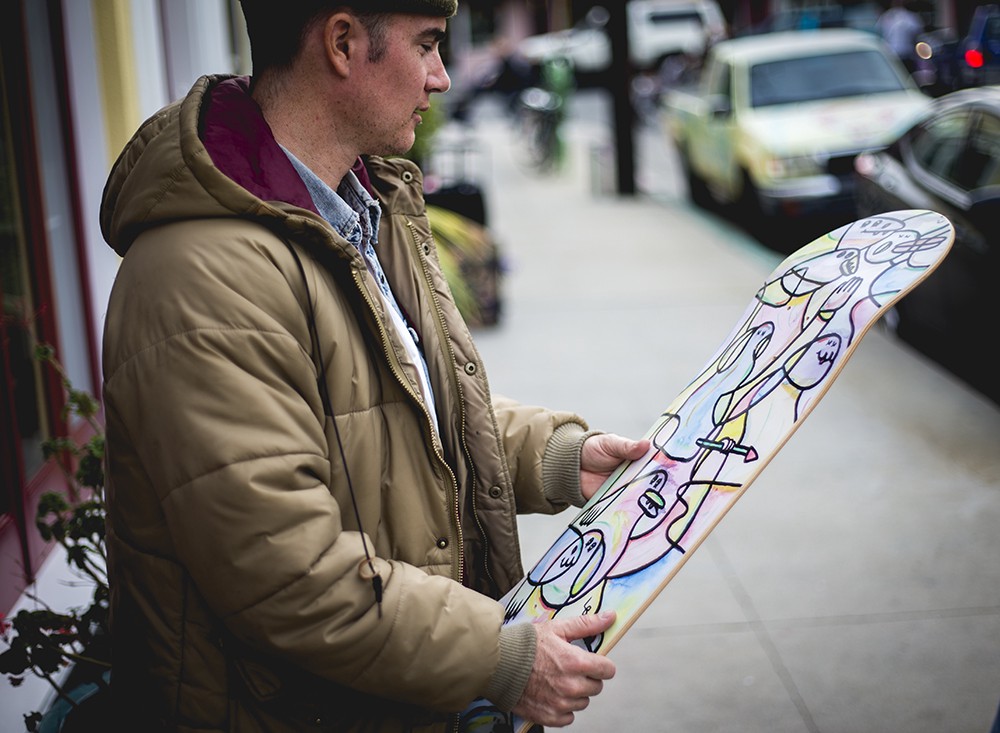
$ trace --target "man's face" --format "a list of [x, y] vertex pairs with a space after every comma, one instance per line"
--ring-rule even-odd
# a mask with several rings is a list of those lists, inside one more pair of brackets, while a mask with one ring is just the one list
[[444, 36], [446, 19], [406, 14], [393, 14], [390, 18], [385, 35], [385, 52], [377, 62], [367, 60], [367, 48], [363, 64], [361, 106], [359, 113], [365, 122], [358, 131], [364, 153], [383, 155], [397, 155], [407, 152], [414, 144], [416, 127], [421, 121], [420, 114], [428, 109], [431, 93], [444, 93], [451, 85], [439, 52], [439, 45]]

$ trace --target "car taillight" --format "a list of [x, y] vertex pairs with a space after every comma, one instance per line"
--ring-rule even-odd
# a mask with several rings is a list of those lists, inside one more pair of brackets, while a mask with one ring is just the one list
[[965, 51], [964, 58], [967, 65], [972, 68], [977, 69], [982, 67], [984, 62], [983, 53], [978, 49], [969, 49]]

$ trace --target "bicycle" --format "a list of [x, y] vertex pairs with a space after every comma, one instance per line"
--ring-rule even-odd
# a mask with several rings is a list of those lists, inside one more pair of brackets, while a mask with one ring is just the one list
[[562, 58], [554, 58], [546, 62], [542, 69], [541, 86], [528, 87], [519, 94], [515, 108], [515, 118], [525, 162], [531, 167], [542, 172], [550, 172], [561, 166], [565, 153], [561, 130], [569, 93], [572, 88], [573, 70], [569, 61]]
[[548, 171], [557, 167], [562, 157], [562, 145], [559, 132], [562, 114], [561, 102], [555, 94], [538, 87], [529, 87], [519, 95], [516, 111], [518, 135], [528, 165], [542, 171]]

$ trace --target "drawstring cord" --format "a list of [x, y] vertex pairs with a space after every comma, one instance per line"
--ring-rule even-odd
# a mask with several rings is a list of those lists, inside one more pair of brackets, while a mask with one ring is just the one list
[[334, 416], [326, 379], [326, 370], [315, 320], [315, 312], [305, 270], [298, 253], [290, 242], [283, 240], [296, 261], [306, 292], [308, 311], [308, 325], [312, 342], [318, 362], [318, 386], [325, 413], [332, 422], [341, 460], [344, 470], [356, 522], [361, 539], [365, 560], [372, 574], [371, 579], [379, 619], [382, 617], [383, 580], [375, 567], [366, 541], [357, 500], [338, 424]]

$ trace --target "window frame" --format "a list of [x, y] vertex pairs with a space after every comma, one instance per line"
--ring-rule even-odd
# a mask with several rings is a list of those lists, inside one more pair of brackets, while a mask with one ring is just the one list
[[[42, 178], [42, 165], [34, 105], [29, 48], [30, 39], [24, 0], [16, 0], [0, 30], [0, 82], [5, 85], [5, 108], [10, 138], [10, 171], [19, 191], [18, 206], [28, 274], [35, 313], [34, 326], [38, 341], [54, 345], [58, 357], [60, 342], [51, 257], [51, 241], [46, 224], [46, 198]], [[62, 469], [51, 459], [29, 474], [24, 464], [8, 358], [7, 329], [11, 324], [0, 323], [0, 448], [0, 474], [9, 509], [0, 519], [0, 615], [10, 610], [33, 581], [54, 545], [43, 541], [34, 521], [40, 496], [53, 491], [71, 495], [73, 490]], [[52, 85], [59, 104], [59, 121], [64, 144], [45, 153], [64, 156], [71, 232], [78, 256], [77, 271], [82, 290], [80, 307], [90, 311], [90, 293], [88, 273], [82, 251], [83, 229], [69, 113], [66, 64], [62, 42], [62, 17], [59, 2], [46, 1], [50, 50], [53, 56], [53, 77], [42, 82]], [[66, 400], [60, 377], [43, 363], [37, 372], [44, 424], [48, 426], [42, 437], [70, 437], [80, 441], [90, 438], [91, 428], [83, 421], [68, 427], [62, 415]], [[86, 359], [90, 364], [91, 380], [97, 382], [95, 336], [87, 318]], [[75, 386], [96, 391], [93, 384]]]
[[[940, 124], [942, 120], [953, 116], [964, 115], [966, 119], [965, 131], [966, 135], [962, 145], [963, 149], [968, 145], [969, 131], [975, 129], [979, 112], [975, 104], [952, 108], [932, 116], [910, 130], [904, 137], [900, 149], [902, 159], [911, 176], [923, 186], [960, 210], [968, 210], [972, 203], [972, 195], [954, 182], [947, 179], [930, 169], [918, 155], [913, 146], [917, 137], [926, 133], [929, 128]], [[960, 157], [962, 153], [960, 149], [955, 157]]]

